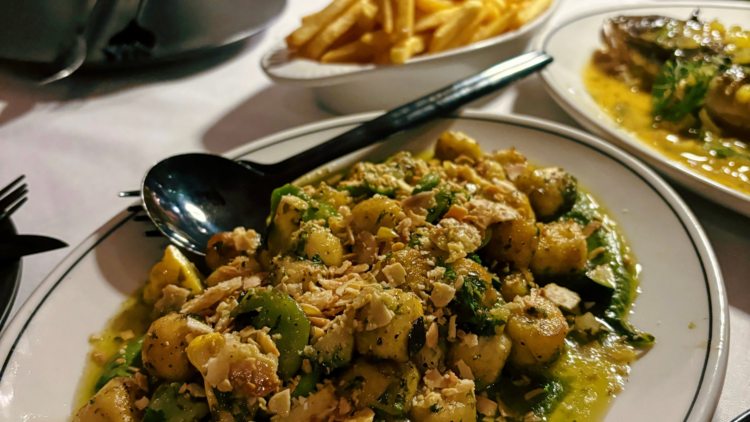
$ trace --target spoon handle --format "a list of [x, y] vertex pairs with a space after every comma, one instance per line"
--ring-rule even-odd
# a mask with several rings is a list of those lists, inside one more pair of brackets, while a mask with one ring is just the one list
[[273, 164], [245, 163], [254, 169], [266, 174], [283, 175], [285, 179], [293, 180], [335, 159], [383, 140], [398, 132], [415, 127], [436, 117], [447, 115], [468, 103], [505, 87], [516, 81], [541, 70], [553, 60], [551, 56], [540, 52], [530, 52], [493, 66], [476, 75], [472, 76], [404, 105], [398, 107], [384, 114], [330, 140], [278, 163]]

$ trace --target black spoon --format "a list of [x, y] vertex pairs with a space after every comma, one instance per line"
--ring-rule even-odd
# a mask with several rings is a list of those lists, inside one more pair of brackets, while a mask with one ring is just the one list
[[205, 254], [205, 246], [213, 234], [242, 226], [255, 229], [262, 233], [270, 210], [270, 197], [273, 190], [335, 159], [367, 146], [384, 140], [395, 133], [418, 126], [434, 118], [447, 115], [470, 102], [507, 86], [542, 69], [552, 61], [552, 57], [540, 52], [531, 52], [498, 64], [480, 73], [388, 112], [324, 143], [275, 164], [263, 164], [248, 162], [238, 162], [219, 156], [207, 154], [184, 154], [165, 159], [149, 170], [142, 183], [141, 196], [145, 209], [157, 228], [175, 244], [200, 255]]

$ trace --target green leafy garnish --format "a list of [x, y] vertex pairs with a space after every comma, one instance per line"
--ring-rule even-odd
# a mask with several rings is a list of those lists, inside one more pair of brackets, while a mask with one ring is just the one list
[[707, 63], [690, 61], [677, 58], [667, 61], [662, 67], [654, 82], [652, 90], [653, 114], [657, 117], [669, 122], [679, 122], [689, 115], [697, 113], [701, 107], [708, 90], [710, 82], [716, 74], [717, 66]]
[[450, 209], [451, 205], [458, 204], [457, 198], [459, 195], [466, 196], [467, 201], [469, 196], [468, 192], [461, 190], [452, 190], [449, 184], [443, 184], [435, 196], [435, 201], [436, 205], [428, 211], [428, 214], [426, 220], [431, 223], [439, 219]]
[[424, 236], [422, 234], [416, 233], [411, 233], [410, 235], [410, 239], [407, 245], [408, 246], [412, 248], [422, 244], [420, 239]]
[[456, 291], [454, 299], [450, 304], [458, 316], [457, 321], [460, 326], [467, 328], [470, 332], [482, 335], [491, 335], [495, 333], [494, 328], [505, 324], [507, 320], [507, 312], [501, 312], [504, 308], [499, 307], [499, 303], [492, 307], [486, 305], [487, 301], [485, 295], [487, 287], [483, 281], [476, 276], [471, 274], [464, 277], [463, 285]]
[[437, 260], [438, 262], [438, 266], [443, 267], [445, 268], [444, 277], [444, 278], [448, 278], [454, 280], [456, 279], [457, 275], [455, 271], [450, 263], [445, 263], [443, 259], [444, 258], [438, 257]]

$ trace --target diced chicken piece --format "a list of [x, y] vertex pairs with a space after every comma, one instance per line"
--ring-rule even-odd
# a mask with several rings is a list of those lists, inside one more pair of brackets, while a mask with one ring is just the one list
[[396, 287], [404, 283], [406, 279], [406, 271], [401, 263], [396, 263], [384, 267], [382, 271], [385, 276], [388, 280], [391, 287]]
[[581, 300], [580, 296], [577, 293], [553, 283], [551, 283], [542, 288], [543, 296], [545, 297], [559, 307], [567, 311], [572, 312], [577, 308]]
[[274, 395], [268, 402], [267, 408], [271, 412], [283, 416], [288, 416], [291, 406], [291, 398], [289, 389], [286, 389]]
[[520, 214], [513, 208], [505, 204], [490, 201], [483, 199], [473, 198], [468, 203], [468, 216], [474, 217], [473, 222], [475, 226], [483, 230], [493, 224], [500, 222], [515, 220], [520, 218]]
[[242, 287], [244, 283], [240, 277], [223, 282], [215, 286], [209, 288], [201, 295], [186, 303], [182, 308], [180, 312], [184, 314], [196, 313], [209, 308], [231, 294], [236, 290]]
[[276, 390], [281, 383], [277, 374], [278, 360], [276, 356], [262, 353], [253, 343], [242, 343], [235, 335], [212, 333], [200, 336], [191, 341], [187, 349], [187, 354], [190, 361], [202, 374], [207, 384], [223, 392], [237, 390], [247, 397], [263, 397]]
[[159, 315], [165, 315], [171, 312], [178, 312], [186, 302], [191, 293], [190, 290], [171, 284], [170, 284], [162, 289], [162, 296], [154, 305], [154, 312]]
[[443, 218], [439, 224], [430, 230], [430, 238], [439, 249], [449, 252], [449, 258], [445, 261], [450, 263], [462, 258], [478, 249], [482, 243], [482, 236], [478, 229], [473, 225], [449, 218]]
[[428, 214], [428, 210], [435, 205], [435, 193], [432, 191], [426, 191], [407, 197], [401, 202], [401, 206], [408, 217], [418, 225], [424, 222], [425, 218]]
[[370, 302], [369, 314], [368, 312], [366, 330], [369, 331], [388, 325], [393, 318], [394, 314], [391, 310], [388, 309], [386, 305], [382, 300], [379, 295], [375, 295]]
[[430, 297], [433, 303], [437, 307], [444, 307], [448, 305], [453, 299], [455, 295], [456, 289], [450, 285], [443, 283], [439, 282], [434, 284], [433, 290], [431, 293]]

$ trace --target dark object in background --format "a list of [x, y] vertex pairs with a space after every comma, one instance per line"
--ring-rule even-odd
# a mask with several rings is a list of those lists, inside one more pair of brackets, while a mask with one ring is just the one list
[[102, 63], [106, 64], [147, 61], [182, 55], [188, 52], [221, 46], [241, 40], [259, 31], [283, 10], [286, 0], [162, 0], [154, 1], [124, 0], [24, 0], [0, 2], [0, 58], [29, 62], [53, 64], [71, 52], [81, 34], [86, 42], [86, 63]]
[[[15, 300], [20, 282], [22, 265], [21, 258], [16, 258], [12, 259], [0, 259], [0, 331], [2, 330]], [[10, 236], [16, 235], [16, 230], [10, 219], [6, 219], [0, 222], [0, 239]]]

